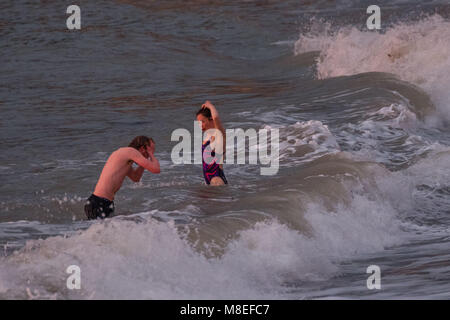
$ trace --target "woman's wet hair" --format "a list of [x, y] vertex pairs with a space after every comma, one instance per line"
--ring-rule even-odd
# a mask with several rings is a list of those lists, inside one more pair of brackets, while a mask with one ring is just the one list
[[129, 147], [136, 148], [134, 149], [138, 150], [143, 146], [150, 146], [152, 142], [153, 143], [154, 143], [153, 139], [146, 136], [137, 136], [132, 140], [128, 146]]
[[201, 115], [202, 115], [208, 119], [212, 119], [212, 117], [211, 112], [209, 108], [201, 108], [201, 109], [197, 111], [196, 116]]

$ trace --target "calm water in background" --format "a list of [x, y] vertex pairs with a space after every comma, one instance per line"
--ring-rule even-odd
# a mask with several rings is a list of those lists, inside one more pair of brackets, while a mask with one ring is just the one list
[[[307, 299], [312, 298], [450, 298], [450, 243], [450, 178], [450, 97], [448, 88], [450, 65], [450, 6], [444, 1], [382, 1], [382, 32], [368, 31], [365, 26], [369, 1], [269, 1], [265, 2], [211, 1], [81, 1], [82, 30], [69, 32], [65, 26], [67, 1], [10, 1], [1, 4], [0, 41], [2, 56], [0, 79], [0, 243], [4, 249], [0, 264], [0, 298], [9, 299], [37, 297], [65, 299], [78, 298], [212, 299], [231, 298]], [[207, 98], [217, 106], [226, 128], [278, 128], [280, 132], [280, 170], [276, 176], [261, 176], [258, 165], [224, 165], [229, 186], [213, 189], [204, 185], [200, 165], [173, 165], [170, 155], [175, 143], [170, 140], [173, 130], [184, 127], [193, 133], [195, 112]], [[139, 184], [126, 181], [116, 197], [116, 217], [104, 222], [86, 222], [83, 210], [85, 199], [90, 195], [109, 154], [141, 133], [154, 138], [162, 170], [160, 175], [145, 174]], [[83, 271], [83, 290], [74, 292], [65, 288], [66, 268], [75, 263]], [[372, 291], [366, 288], [366, 266], [379, 265], [382, 271], [382, 290]]]

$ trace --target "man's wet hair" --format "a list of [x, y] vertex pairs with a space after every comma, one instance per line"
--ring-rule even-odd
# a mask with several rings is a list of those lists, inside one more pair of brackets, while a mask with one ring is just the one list
[[136, 148], [134, 149], [138, 150], [143, 146], [150, 146], [154, 141], [153, 139], [146, 136], [137, 136], [132, 140], [128, 146], [129, 147]]

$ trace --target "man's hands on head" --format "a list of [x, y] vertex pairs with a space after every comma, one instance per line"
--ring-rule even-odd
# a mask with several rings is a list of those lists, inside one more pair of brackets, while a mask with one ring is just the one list
[[154, 158], [155, 146], [154, 142], [151, 142], [151, 144], [146, 146], [145, 147], [146, 154], [143, 156], [147, 159], [148, 159], [152, 160]]
[[128, 155], [129, 159], [133, 161], [138, 165], [144, 168], [153, 173], [160, 173], [160, 166], [158, 160], [152, 155], [152, 156], [148, 158], [144, 157], [150, 154], [147, 150], [148, 148], [147, 146], [146, 149], [145, 155], [138, 151], [132, 148], [129, 149], [129, 153]]

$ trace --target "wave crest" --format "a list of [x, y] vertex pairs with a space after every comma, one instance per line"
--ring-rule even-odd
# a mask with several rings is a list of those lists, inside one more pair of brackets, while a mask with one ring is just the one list
[[401, 79], [419, 86], [425, 90], [431, 96], [440, 116], [444, 116], [446, 120], [450, 120], [450, 94], [448, 88], [450, 77], [450, 22], [436, 14], [415, 23], [401, 23], [394, 26], [383, 33], [366, 30], [359, 30], [354, 27], [342, 27], [336, 32], [331, 31], [331, 26], [325, 26], [321, 30], [302, 35], [295, 43], [295, 55], [313, 51], [321, 51], [317, 61], [317, 75], [319, 79], [349, 75], [368, 72], [385, 72], [395, 74]]

